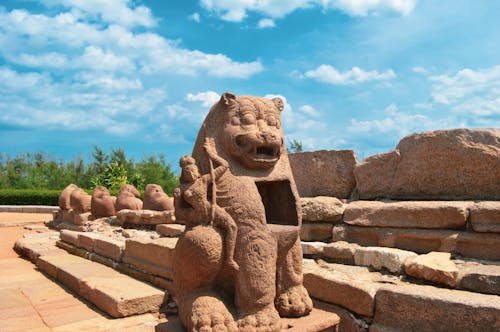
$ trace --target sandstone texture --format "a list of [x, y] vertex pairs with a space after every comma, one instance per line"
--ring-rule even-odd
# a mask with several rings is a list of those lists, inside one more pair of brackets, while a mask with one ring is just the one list
[[460, 228], [465, 226], [468, 214], [467, 208], [473, 204], [469, 202], [426, 201], [403, 201], [399, 202], [363, 201], [355, 201], [346, 205], [344, 213], [344, 222], [348, 224], [361, 226], [390, 227], [423, 228]]
[[328, 196], [332, 196], [340, 198], [349, 198], [355, 186], [355, 181], [353, 171], [357, 161], [356, 153], [352, 150], [323, 150], [319, 151], [294, 153], [289, 155], [290, 163], [300, 196], [303, 197]]
[[173, 210], [167, 211], [138, 210], [137, 210], [123, 209], [117, 212], [117, 218], [120, 222], [122, 224], [147, 225], [152, 225], [172, 223], [175, 221], [174, 212]]
[[322, 242], [308, 242], [302, 241], [301, 243], [303, 255], [320, 255], [323, 253], [323, 249], [326, 245], [326, 243]]
[[157, 311], [164, 300], [165, 293], [153, 287], [124, 275], [112, 269], [97, 263], [75, 256], [67, 254], [60, 255], [45, 255], [40, 257], [37, 263], [38, 267], [92, 303], [105, 312], [113, 317], [122, 317], [134, 315], [146, 312]]
[[155, 240], [143, 238], [137, 238], [135, 239], [127, 239], [125, 245], [125, 253], [122, 261], [139, 269], [164, 278], [172, 279], [172, 271], [173, 255], [177, 240], [176, 238], [160, 238]]
[[375, 294], [380, 286], [374, 276], [379, 276], [376, 274], [372, 274], [364, 267], [344, 266], [337, 264], [327, 264], [320, 266], [312, 260], [304, 259], [304, 266], [303, 270], [304, 276], [304, 285], [313, 298], [330, 303], [337, 304], [355, 313], [369, 317], [373, 315]]
[[342, 225], [334, 225], [332, 233], [332, 241], [345, 241], [357, 243], [364, 246], [375, 246], [392, 247], [412, 251], [421, 254], [436, 251], [455, 253], [466, 257], [496, 261], [500, 260], [500, 252], [498, 249], [500, 245], [500, 235], [496, 234], [480, 233], [450, 230], [441, 230], [397, 228], [363, 227], [344, 224]]
[[416, 257], [407, 261], [405, 264], [405, 270], [406, 274], [422, 279], [452, 287], [456, 287], [456, 280], [459, 272], [455, 263], [451, 259], [451, 254], [443, 252], [430, 252], [430, 253]]
[[369, 266], [378, 270], [386, 269], [393, 273], [399, 273], [403, 272], [405, 262], [409, 259], [413, 258], [418, 255], [413, 252], [394, 248], [374, 247], [360, 247], [356, 249], [354, 256], [355, 265], [365, 266]]
[[491, 264], [486, 265], [482, 264], [471, 264], [460, 270], [459, 279], [459, 288], [475, 292], [490, 294], [500, 295], [500, 264]]
[[472, 229], [477, 232], [487, 232], [500, 233], [500, 201], [493, 202], [492, 200], [488, 202], [480, 202], [475, 204], [471, 209], [470, 214], [470, 218]]
[[164, 192], [162, 186], [155, 184], [148, 184], [145, 189], [144, 194], [143, 209], [146, 210], [163, 211], [174, 210], [173, 198], [168, 197], [168, 195]]
[[168, 237], [177, 237], [181, 235], [185, 230], [185, 225], [177, 224], [159, 224], [157, 225], [156, 226], [156, 232], [157, 232], [162, 235]]
[[316, 222], [337, 222], [342, 220], [342, 216], [344, 212], [344, 204], [338, 199], [334, 197], [320, 196], [315, 197], [305, 197], [301, 198], [302, 213], [302, 217], [303, 221]]
[[333, 242], [328, 244], [323, 247], [323, 256], [338, 263], [353, 265], [355, 264], [354, 259], [354, 255], [357, 248], [359, 248], [359, 245], [355, 243], [351, 243], [343, 241]]
[[312, 223], [306, 222], [302, 224], [300, 232], [300, 239], [303, 241], [325, 241], [331, 239], [332, 235], [332, 231], [333, 225], [326, 223]]
[[369, 157], [355, 167], [354, 172], [358, 192], [361, 199], [373, 199], [379, 197], [398, 199], [471, 200], [500, 200], [500, 129], [455, 129], [435, 131], [413, 134], [402, 139], [394, 151], [379, 155]]
[[462, 291], [442, 289], [430, 286], [408, 285], [410, 286], [386, 286], [378, 290], [376, 297], [376, 307], [374, 319], [370, 331], [378, 332], [385, 331], [399, 331], [404, 332], [409, 331], [432, 332], [465, 331], [497, 331], [500, 327], [500, 303], [498, 296], [478, 294]]

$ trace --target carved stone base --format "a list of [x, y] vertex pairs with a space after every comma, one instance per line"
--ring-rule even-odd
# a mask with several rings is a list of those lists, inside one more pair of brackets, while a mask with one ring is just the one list
[[[338, 332], [338, 328], [340, 323], [340, 319], [338, 315], [315, 307], [309, 315], [299, 318], [282, 318], [282, 328], [281, 332]], [[173, 316], [166, 322], [158, 324], [155, 328], [155, 332], [185, 332], [186, 330], [182, 326], [180, 319], [176, 316]]]

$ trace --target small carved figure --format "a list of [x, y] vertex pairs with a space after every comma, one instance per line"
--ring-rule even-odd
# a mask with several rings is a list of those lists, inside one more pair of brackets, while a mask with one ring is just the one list
[[111, 196], [107, 188], [101, 186], [97, 186], [94, 190], [92, 195], [91, 204], [91, 211], [92, 215], [96, 218], [110, 217], [116, 215], [115, 204], [117, 199], [115, 196]]
[[143, 205], [142, 200], [138, 197], [141, 197], [137, 189], [132, 185], [128, 184], [124, 184], [120, 189], [119, 194], [118, 192], [117, 199], [115, 205], [116, 212], [124, 209], [137, 210], [141, 210]]
[[173, 199], [169, 197], [163, 190], [161, 186], [156, 184], [148, 184], [145, 189], [144, 193], [143, 208], [145, 210], [164, 211], [174, 210]]
[[74, 190], [78, 188], [75, 184], [70, 184], [64, 188], [61, 194], [58, 199], [58, 204], [62, 211], [63, 210], [68, 211], [71, 209], [70, 200], [71, 194]]
[[[235, 270], [240, 269], [234, 259], [234, 252], [237, 233], [237, 227], [235, 222], [229, 214], [222, 208], [216, 204], [215, 195], [212, 195], [212, 205], [208, 199], [208, 192], [210, 185], [214, 188], [219, 178], [228, 171], [229, 164], [217, 155], [208, 138], [203, 146], [212, 163], [219, 164], [210, 174], [200, 175], [194, 158], [187, 156], [181, 157], [180, 164], [182, 170], [180, 186], [176, 192], [178, 205], [176, 208], [176, 216], [182, 220], [186, 221], [188, 227], [192, 227], [202, 224], [206, 224], [208, 220], [214, 227], [218, 227], [223, 229], [225, 233], [225, 247], [226, 263]], [[182, 202], [187, 203], [187, 207], [182, 206]]]
[[91, 208], [91, 195], [87, 194], [84, 190], [80, 188], [77, 188], [71, 192], [70, 199], [70, 206], [73, 211], [73, 212], [78, 214], [81, 213], [90, 212]]

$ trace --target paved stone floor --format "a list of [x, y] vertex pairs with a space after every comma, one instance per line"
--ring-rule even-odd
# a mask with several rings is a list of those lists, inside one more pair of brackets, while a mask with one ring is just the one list
[[[13, 213], [0, 213], [0, 332], [15, 331], [154, 331], [159, 321], [156, 314], [146, 314], [120, 319], [110, 318], [90, 304], [75, 296], [60, 285], [37, 270], [36, 266], [30, 262], [19, 257], [12, 248], [16, 240], [24, 234], [34, 232], [24, 229], [22, 223], [31, 224], [35, 221], [44, 220], [45, 216], [39, 214]], [[16, 222], [20, 226], [10, 227], [1, 227], [10, 222]]]

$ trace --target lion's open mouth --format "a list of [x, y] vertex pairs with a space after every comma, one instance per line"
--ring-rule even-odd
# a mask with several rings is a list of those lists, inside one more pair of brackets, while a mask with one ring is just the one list
[[253, 161], [264, 163], [275, 163], [280, 157], [281, 152], [281, 148], [280, 144], [272, 142], [262, 143], [251, 142], [245, 136], [240, 136], [236, 138], [236, 144], [240, 149], [243, 153], [245, 157]]

